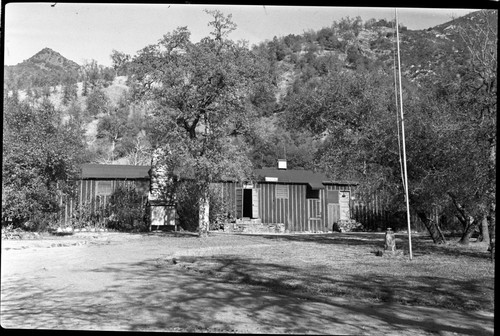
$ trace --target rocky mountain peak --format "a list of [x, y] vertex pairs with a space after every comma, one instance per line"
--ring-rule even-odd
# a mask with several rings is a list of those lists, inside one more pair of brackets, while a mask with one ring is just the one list
[[42, 65], [49, 67], [58, 67], [78, 69], [80, 66], [75, 62], [66, 58], [59, 53], [47, 47], [46, 47], [24, 62]]

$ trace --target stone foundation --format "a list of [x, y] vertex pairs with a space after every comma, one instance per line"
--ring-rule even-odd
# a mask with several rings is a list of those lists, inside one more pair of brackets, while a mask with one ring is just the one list
[[264, 224], [260, 223], [236, 222], [238, 223], [228, 223], [224, 224], [224, 232], [251, 233], [285, 233], [285, 224], [283, 223]]

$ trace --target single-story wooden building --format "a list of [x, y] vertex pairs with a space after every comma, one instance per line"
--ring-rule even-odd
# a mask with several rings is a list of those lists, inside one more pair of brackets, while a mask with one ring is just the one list
[[71, 198], [67, 196], [61, 196], [60, 203], [64, 209], [61, 215], [61, 222], [68, 224], [76, 208], [81, 208], [86, 204], [94, 211], [101, 209], [107, 205], [111, 196], [119, 185], [134, 186], [139, 193], [144, 195], [144, 200], [146, 200], [149, 192], [149, 182], [150, 178], [148, 172], [151, 166], [116, 165], [101, 164], [83, 164], [81, 167], [81, 174], [79, 178], [74, 181], [76, 193], [76, 197]]
[[[286, 162], [280, 161], [276, 168], [266, 168], [254, 170], [254, 178], [250, 181], [244, 183], [231, 181], [224, 181], [217, 183], [222, 197], [227, 200], [230, 206], [228, 210], [238, 223], [273, 225], [279, 225], [290, 232], [319, 231], [331, 231], [335, 222], [352, 219], [353, 194], [357, 183], [348, 181], [332, 181], [324, 174], [302, 169], [287, 169]], [[143, 193], [146, 201], [149, 190], [150, 177], [149, 172], [151, 166], [84, 164], [82, 168], [81, 178], [75, 181], [77, 190], [77, 197], [73, 199], [65, 199], [66, 206], [62, 220], [66, 223], [71, 216], [75, 204], [81, 205], [87, 203], [95, 204], [95, 208], [106, 206], [108, 200], [118, 185], [123, 184], [134, 185], [139, 192]]]
[[234, 204], [234, 213], [237, 220], [276, 225], [283, 224], [285, 229], [291, 232], [316, 231], [331, 231], [335, 222], [351, 219], [351, 211], [353, 192], [358, 183], [346, 181], [332, 181], [324, 174], [306, 170], [292, 170], [286, 169], [286, 163], [282, 163], [281, 167], [258, 169], [254, 170], [255, 180], [246, 183], [228, 182], [222, 182], [223, 186], [222, 191], [223, 195], [231, 200], [230, 204]]

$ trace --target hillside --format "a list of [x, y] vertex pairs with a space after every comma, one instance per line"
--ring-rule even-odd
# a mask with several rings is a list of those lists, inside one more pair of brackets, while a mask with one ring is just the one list
[[80, 66], [75, 62], [67, 59], [57, 52], [49, 48], [44, 48], [33, 56], [26, 60], [14, 66], [4, 66], [5, 80], [4, 87], [10, 89], [14, 88], [21, 89], [25, 89], [34, 87], [53, 86], [67, 82], [77, 82], [79, 78]]
[[[301, 145], [297, 139], [312, 143], [308, 137], [300, 134], [291, 135], [292, 130], [285, 130], [281, 119], [273, 117], [287, 112], [286, 100], [293, 95], [295, 90], [315, 81], [320, 81], [333, 69], [353, 72], [380, 71], [391, 73], [394, 66], [394, 53], [396, 45], [394, 23], [384, 20], [369, 20], [365, 22], [348, 18], [317, 31], [306, 32], [301, 35], [289, 35], [260, 43], [252, 51], [265, 55], [273, 73], [274, 92], [259, 109], [260, 118], [273, 122], [276, 135], [272, 141], [270, 136], [266, 141], [278, 143], [284, 141], [286, 145], [273, 145], [271, 149], [258, 148], [260, 161], [253, 162], [258, 166], [270, 163], [277, 155], [274, 151], [294, 153], [299, 157]], [[25, 99], [33, 88], [51, 86], [46, 91], [52, 104], [60, 111], [62, 120], [68, 121], [72, 113], [69, 102], [64, 102], [65, 90], [68, 83], [76, 83], [76, 92], [72, 99], [85, 116], [84, 129], [88, 145], [103, 153], [118, 147], [121, 151], [106, 162], [123, 162], [139, 133], [144, 134], [145, 130], [135, 124], [134, 137], [116, 136], [114, 140], [98, 138], [98, 125], [106, 116], [122, 109], [129, 119], [134, 117], [133, 101], [124, 103], [123, 96], [129, 89], [126, 76], [113, 77], [109, 70], [94, 63], [81, 66], [49, 48], [45, 48], [27, 60], [15, 66], [5, 67], [6, 88], [19, 88], [20, 99]], [[464, 63], [465, 46], [458, 30], [478, 20], [477, 12], [425, 30], [410, 30], [400, 26], [400, 39], [402, 72], [405, 80], [418, 84], [439, 80], [448, 69]], [[107, 105], [96, 112], [89, 113], [88, 94], [94, 90], [99, 90], [105, 96], [101, 103]], [[120, 144], [127, 138], [128, 143], [121, 149]], [[307, 160], [297, 158], [297, 162], [312, 160], [309, 156]], [[309, 163], [297, 163], [299, 167]]]
[[[339, 69], [346, 69], [354, 71], [377, 71], [383, 69], [390, 72], [394, 68], [396, 44], [396, 33], [393, 22], [369, 20], [363, 24], [354, 20], [344, 19], [340, 22], [335, 22], [330, 26], [314, 32], [307, 32], [299, 36], [292, 34], [261, 43], [258, 48], [267, 50], [271, 53], [270, 60], [277, 62], [278, 88], [278, 97], [282, 99], [293, 85], [302, 85], [307, 78], [322, 78], [327, 72], [327, 68], [333, 64], [337, 65]], [[485, 18], [477, 11], [425, 30], [409, 30], [402, 25], [399, 30], [402, 74], [405, 79], [418, 85], [426, 85], [427, 82], [434, 83], [442, 79], [443, 74], [453, 67], [458, 69], [468, 62], [464, 56], [468, 54], [462, 35], [481, 22]], [[493, 29], [497, 31], [497, 18], [491, 10], [487, 18], [492, 24]]]

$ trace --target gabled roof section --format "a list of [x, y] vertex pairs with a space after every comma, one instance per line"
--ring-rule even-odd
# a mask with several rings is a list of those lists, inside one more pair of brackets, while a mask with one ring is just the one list
[[81, 177], [83, 179], [150, 179], [148, 172], [151, 168], [148, 164], [147, 166], [124, 165], [96, 164], [84, 164], [80, 167], [82, 168]]
[[264, 168], [262, 169], [255, 169], [254, 172], [258, 181], [265, 181], [281, 183], [292, 183], [309, 184], [312, 189], [324, 189], [326, 184], [345, 185], [357, 185], [360, 183], [353, 181], [348, 181], [330, 180], [326, 174], [309, 170], [285, 170], [273, 168]]
[[322, 182], [328, 180], [327, 176], [323, 173], [318, 173], [308, 170], [285, 170], [270, 168], [265, 168], [263, 169], [258, 169], [254, 170], [256, 176], [259, 181], [265, 181], [281, 183], [294, 183], [309, 184], [312, 189], [321, 189], [325, 188]]

